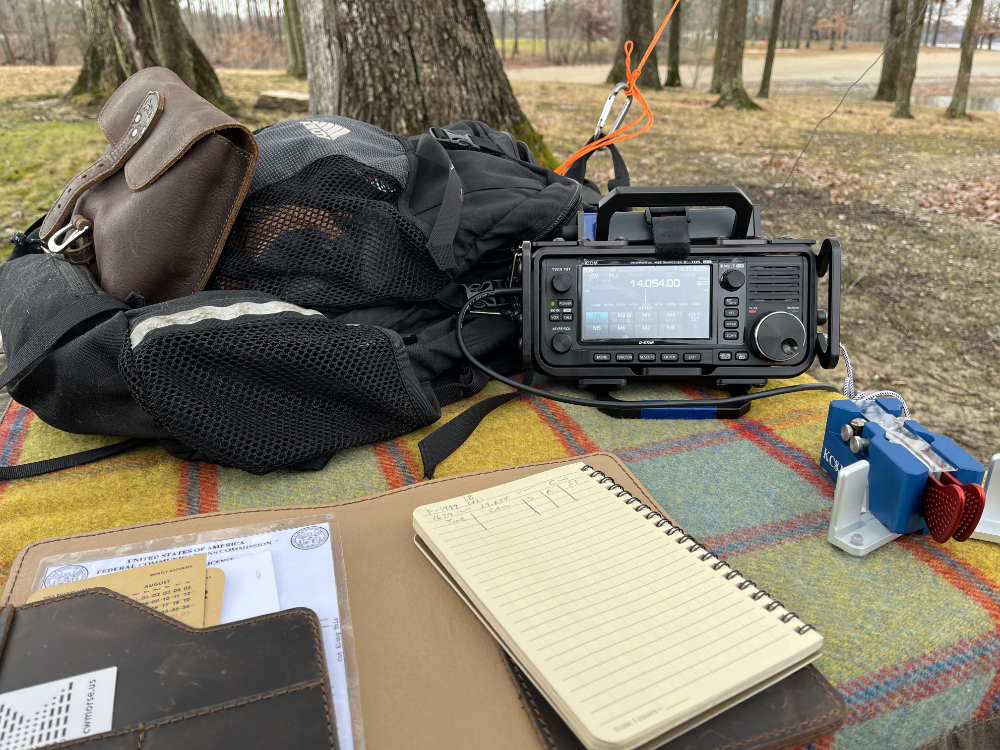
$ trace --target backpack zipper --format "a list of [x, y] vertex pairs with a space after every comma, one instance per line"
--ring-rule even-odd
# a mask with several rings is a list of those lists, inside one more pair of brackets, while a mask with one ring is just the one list
[[543, 241], [547, 239], [557, 230], [561, 230], [568, 216], [575, 213], [578, 209], [581, 199], [582, 185], [574, 180], [575, 190], [573, 197], [567, 204], [567, 208], [562, 211], [554, 222], [549, 225], [540, 235], [532, 239], [533, 242]]

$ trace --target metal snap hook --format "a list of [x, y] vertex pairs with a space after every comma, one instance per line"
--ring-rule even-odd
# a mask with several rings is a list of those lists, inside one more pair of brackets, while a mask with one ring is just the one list
[[[628, 87], [628, 83], [617, 83], [612, 92], [607, 99], [596, 127], [594, 134], [594, 141], [600, 138], [604, 135], [603, 130], [606, 123], [615, 99], [620, 92]], [[614, 122], [613, 126], [609, 132], [614, 132], [620, 127], [628, 112], [634, 99], [634, 95], [628, 95]]]
[[[71, 222], [55, 232], [50, 238], [47, 243], [43, 248], [47, 253], [55, 255], [61, 254], [76, 240], [88, 232], [90, 228], [88, 225], [80, 229], [75, 229]], [[72, 232], [66, 240], [62, 242], [59, 241], [70, 229]]]

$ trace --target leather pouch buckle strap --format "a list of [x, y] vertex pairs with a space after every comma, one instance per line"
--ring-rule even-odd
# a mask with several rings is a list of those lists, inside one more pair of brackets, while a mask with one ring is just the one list
[[78, 239], [87, 233], [92, 228], [88, 225], [78, 229], [72, 223], [68, 223], [60, 229], [53, 233], [43, 247], [46, 253], [54, 255], [60, 255]]
[[64, 189], [46, 216], [39, 233], [42, 240], [49, 242], [57, 232], [65, 231], [66, 227], [59, 228], [83, 193], [119, 170], [144, 140], [155, 124], [163, 110], [164, 98], [162, 94], [156, 91], [150, 91], [143, 100], [132, 119], [131, 125], [120, 142], [105, 152], [99, 160], [76, 175]]

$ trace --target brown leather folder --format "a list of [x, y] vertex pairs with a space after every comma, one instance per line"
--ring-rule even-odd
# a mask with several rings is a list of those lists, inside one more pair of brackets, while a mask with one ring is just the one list
[[[505, 750], [513, 748], [548, 750], [579, 747], [571, 733], [552, 732], [554, 712], [540, 713], [538, 691], [520, 684], [498, 645], [469, 608], [415, 547], [411, 513], [416, 507], [508, 482], [563, 464], [582, 460], [609, 476], [652, 508], [662, 509], [620, 460], [608, 453], [593, 454], [434, 480], [356, 500], [317, 506], [256, 509], [201, 515], [35, 542], [22, 550], [16, 558], [0, 605], [25, 603], [40, 560], [51, 555], [116, 546], [166, 537], [297, 517], [309, 513], [335, 512], [342, 539], [367, 750], [406, 748]], [[814, 668], [808, 667], [669, 744], [669, 748], [768, 748], [787, 748], [833, 732], [842, 725], [847, 711], [841, 697]], [[805, 692], [804, 684], [819, 686]]]

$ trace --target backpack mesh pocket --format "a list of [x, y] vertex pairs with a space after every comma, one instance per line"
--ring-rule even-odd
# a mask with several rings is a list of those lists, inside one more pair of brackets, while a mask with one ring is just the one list
[[439, 411], [417, 384], [397, 336], [377, 327], [336, 324], [319, 315], [251, 315], [233, 320], [201, 319], [192, 324], [168, 325], [153, 329], [136, 342], [137, 327], [133, 321], [132, 343], [122, 348], [119, 366], [131, 392], [140, 405], [171, 434], [212, 461], [259, 474], [309, 461], [348, 447], [367, 444], [406, 433], [437, 420]]
[[356, 307], [399, 300], [422, 300], [431, 298], [449, 279], [435, 265], [426, 248], [427, 239], [417, 226], [396, 208], [403, 189], [394, 177], [339, 154], [313, 161], [291, 177], [270, 184], [246, 198], [207, 288], [223, 290], [256, 290], [302, 306], [327, 309]]

